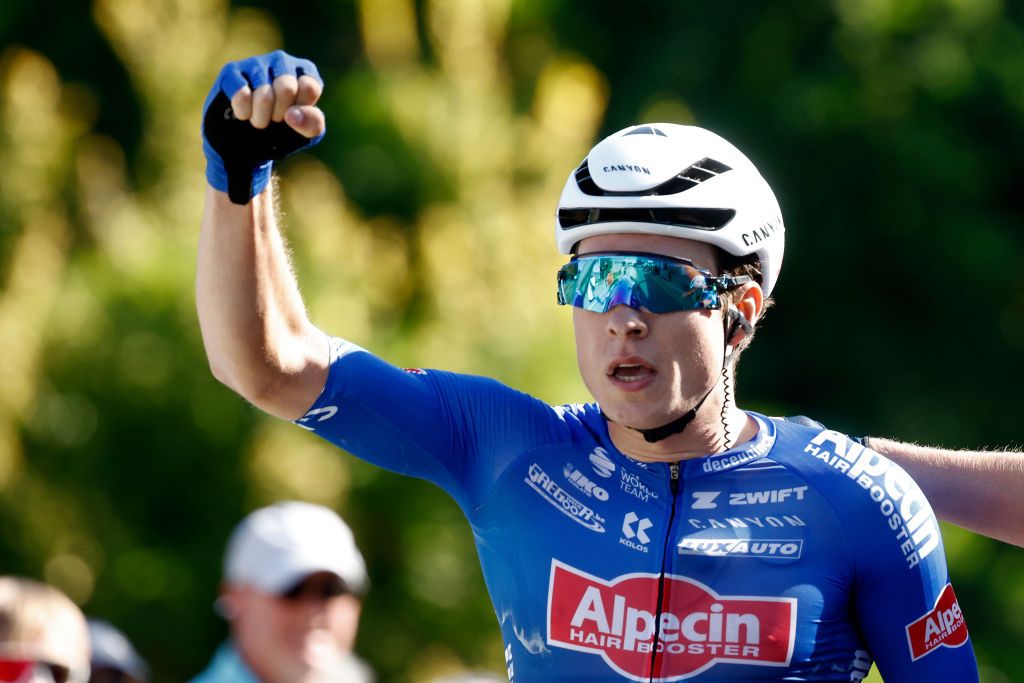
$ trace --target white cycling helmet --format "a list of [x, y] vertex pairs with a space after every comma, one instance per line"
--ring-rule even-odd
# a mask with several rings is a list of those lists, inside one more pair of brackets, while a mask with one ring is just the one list
[[698, 127], [664, 123], [631, 126], [604, 139], [593, 148], [580, 166], [569, 176], [560, 199], [555, 222], [556, 240], [560, 251], [568, 255], [581, 240], [592, 235], [623, 233], [646, 233], [681, 237], [709, 243], [737, 257], [755, 256], [760, 263], [763, 291], [769, 296], [778, 278], [784, 253], [784, 226], [779, 205], [770, 187], [749, 159], [730, 143], [714, 133]]

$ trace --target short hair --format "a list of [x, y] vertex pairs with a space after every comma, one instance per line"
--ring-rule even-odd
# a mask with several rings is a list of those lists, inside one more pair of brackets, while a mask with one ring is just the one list
[[[715, 249], [719, 269], [721, 273], [736, 276], [748, 276], [761, 285], [763, 279], [761, 265], [755, 254], [742, 257], [735, 256], [720, 248]], [[768, 309], [774, 304], [774, 300], [770, 295], [764, 298], [760, 316], [754, 327], [734, 351], [731, 357], [731, 364], [734, 370], [738, 362], [741, 352], [749, 346], [756, 331], [756, 326], [763, 318]], [[734, 294], [732, 291], [722, 292], [723, 308], [726, 308], [733, 303]]]

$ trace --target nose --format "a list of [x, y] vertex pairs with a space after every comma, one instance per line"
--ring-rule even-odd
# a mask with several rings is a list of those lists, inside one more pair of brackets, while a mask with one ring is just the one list
[[649, 329], [644, 312], [624, 304], [620, 304], [612, 308], [607, 314], [607, 331], [613, 337], [625, 337], [642, 338], [648, 335]]

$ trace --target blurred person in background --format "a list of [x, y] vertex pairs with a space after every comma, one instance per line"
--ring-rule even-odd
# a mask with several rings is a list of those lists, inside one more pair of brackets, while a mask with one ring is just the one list
[[251, 512], [233, 531], [225, 552], [223, 582], [215, 608], [229, 622], [230, 638], [218, 650], [210, 664], [191, 683], [363, 683], [373, 680], [369, 669], [352, 653], [368, 579], [364, 561], [347, 524], [328, 507], [289, 500]]
[[102, 620], [89, 618], [88, 625], [92, 654], [90, 683], [148, 683], [150, 676], [149, 666], [138, 653], [125, 634], [108, 622]]
[[90, 644], [86, 621], [80, 609], [58, 589], [41, 582], [21, 577], [3, 576], [0, 580], [0, 683], [86, 683], [89, 679]]

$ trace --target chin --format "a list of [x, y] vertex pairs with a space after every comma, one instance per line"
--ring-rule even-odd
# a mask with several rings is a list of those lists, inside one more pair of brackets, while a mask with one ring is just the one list
[[670, 422], [673, 418], [661, 414], [653, 415], [647, 411], [633, 410], [628, 406], [601, 403], [602, 409], [609, 418], [615, 423], [635, 429], [650, 429], [658, 427]]

